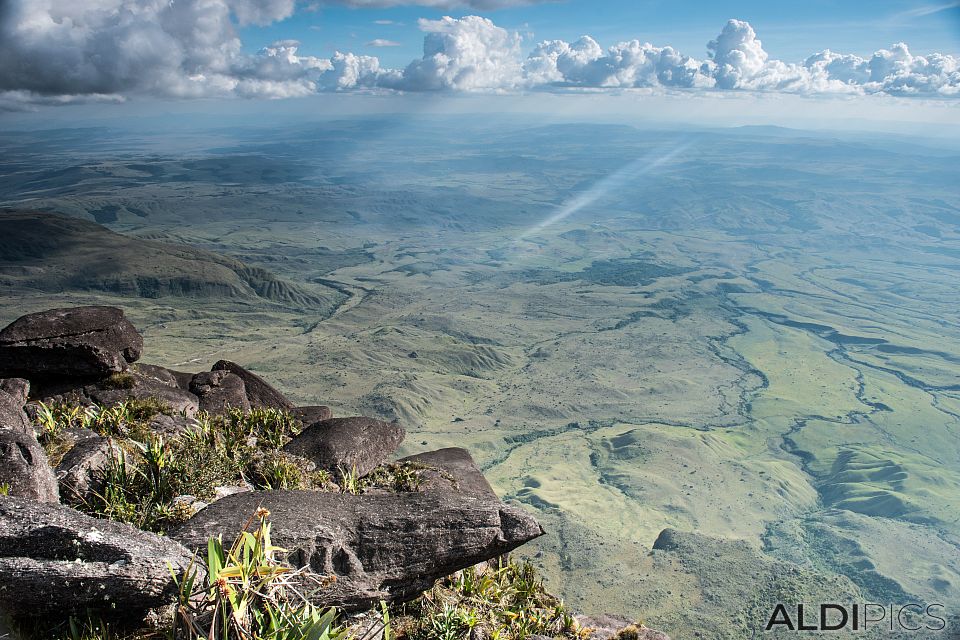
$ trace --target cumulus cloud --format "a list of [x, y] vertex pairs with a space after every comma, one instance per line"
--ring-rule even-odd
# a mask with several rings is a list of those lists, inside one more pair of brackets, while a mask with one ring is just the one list
[[393, 87], [410, 91], [447, 90], [492, 90], [517, 88], [522, 82], [522, 67], [520, 59], [520, 39], [518, 35], [496, 26], [491, 20], [477, 16], [468, 16], [461, 19], [446, 17], [439, 20], [419, 20], [420, 29], [425, 32], [423, 57], [410, 63], [402, 73], [401, 79]]
[[588, 35], [572, 43], [554, 40], [540, 43], [523, 64], [528, 86], [615, 88], [655, 87], [674, 88], [708, 88], [716, 90], [761, 91], [812, 94], [822, 93], [885, 94], [950, 97], [960, 94], [960, 60], [949, 55], [914, 56], [905, 44], [899, 43], [866, 59], [850, 54], [840, 54], [827, 50], [812, 55], [801, 63], [790, 63], [770, 58], [751, 25], [744, 21], [730, 19], [715, 39], [707, 44], [708, 57], [701, 61], [683, 54], [669, 46], [659, 47], [635, 40], [614, 45], [605, 51]]
[[[243, 52], [236, 26], [246, 24], [265, 24], [286, 18], [297, 9], [293, 0], [89, 0], [0, 0], [0, 110], [16, 109], [25, 104], [62, 104], [84, 101], [121, 100], [131, 96], [287, 98], [327, 91], [474, 91], [497, 92], [575, 88], [792, 92], [804, 94], [831, 93], [960, 97], [960, 59], [946, 54], [915, 55], [901, 42], [865, 58], [824, 50], [795, 63], [772, 59], [749, 23], [731, 19], [708, 45], [701, 60], [669, 47], [631, 39], [606, 48], [589, 35], [574, 41], [548, 40], [535, 45], [526, 57], [521, 52], [521, 37], [480, 16], [418, 21], [424, 36], [423, 55], [401, 69], [383, 68], [378, 58], [340, 51], [328, 58], [300, 54], [300, 43], [290, 40], [277, 41], [250, 55]], [[412, 3], [407, 0], [336, 0], [341, 4], [372, 7]], [[509, 0], [471, 0], [465, 3], [475, 7], [505, 6]], [[452, 7], [453, 0], [421, 0], [414, 4]], [[368, 46], [395, 46], [395, 42], [378, 38]]]
[[288, 16], [294, 10], [294, 0], [102, 0], [78, 3], [67, 0], [6, 0], [0, 3], [0, 91], [20, 93], [42, 103], [54, 97], [102, 95], [125, 96], [142, 93], [170, 97], [194, 97], [235, 94], [277, 97], [302, 94], [305, 80], [319, 67], [315, 59], [296, 57], [294, 44], [265, 48], [259, 57], [244, 56], [234, 24], [265, 23]]
[[387, 47], [396, 47], [401, 46], [401, 43], [396, 41], [385, 39], [378, 38], [365, 43], [370, 47], [382, 48]]
[[563, 41], [550, 41], [539, 44], [524, 63], [526, 78], [532, 85], [549, 84], [604, 88], [632, 88], [662, 86], [687, 88], [713, 86], [709, 67], [679, 53], [671, 47], [658, 47], [635, 40], [618, 44], [604, 52], [598, 43], [587, 35], [570, 44]]

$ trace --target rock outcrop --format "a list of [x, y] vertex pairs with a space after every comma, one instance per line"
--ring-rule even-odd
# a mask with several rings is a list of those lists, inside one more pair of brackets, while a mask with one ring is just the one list
[[179, 576], [191, 564], [192, 554], [172, 540], [122, 524], [93, 518], [61, 505], [48, 505], [20, 498], [0, 496], [0, 609], [11, 616], [33, 616], [75, 614], [85, 615], [90, 611], [136, 619], [145, 609], [169, 603], [176, 594], [171, 572]]
[[296, 418], [302, 422], [305, 426], [309, 426], [318, 422], [328, 420], [334, 416], [329, 406], [321, 405], [314, 406], [294, 407], [290, 412]]
[[575, 617], [581, 628], [589, 630], [589, 640], [670, 640], [669, 636], [662, 632], [651, 629], [641, 624], [635, 623], [621, 616], [607, 615], [588, 616], [580, 615]]
[[86, 501], [103, 488], [103, 470], [116, 459], [126, 455], [114, 440], [93, 434], [77, 440], [57, 466], [56, 475], [59, 485], [60, 494], [63, 500], [74, 504]]
[[100, 306], [88, 306], [44, 311], [23, 316], [0, 331], [0, 376], [21, 376], [31, 380], [52, 377], [94, 377], [122, 371], [139, 358], [143, 347], [143, 339], [119, 308]]
[[319, 469], [337, 473], [341, 471], [354, 472], [361, 477], [367, 474], [384, 461], [399, 447], [405, 436], [405, 430], [397, 422], [389, 422], [363, 417], [348, 417], [325, 420], [309, 426], [284, 447], [285, 452], [311, 460]]
[[226, 371], [236, 375], [243, 381], [246, 396], [251, 408], [270, 408], [285, 411], [293, 410], [294, 406], [285, 396], [260, 377], [237, 364], [226, 360], [220, 360], [212, 366], [212, 371]]
[[175, 386], [171, 386], [149, 375], [132, 371], [105, 377], [94, 381], [64, 381], [38, 386], [34, 399], [49, 404], [60, 403], [111, 406], [130, 400], [143, 400], [154, 399], [159, 401], [175, 414], [193, 417], [200, 408], [200, 399], [194, 394]]
[[56, 478], [47, 460], [46, 454], [38, 442], [32, 430], [28, 432], [14, 429], [2, 429], [0, 433], [0, 486], [5, 486], [8, 495], [29, 499], [34, 501], [55, 503], [60, 502]]
[[222, 414], [233, 408], [249, 411], [250, 405], [242, 378], [228, 371], [213, 371], [196, 374], [190, 384], [190, 392], [198, 397], [200, 409], [212, 414]]
[[492, 488], [467, 450], [460, 448], [446, 448], [423, 453], [402, 458], [399, 462], [412, 462], [428, 466], [423, 475], [420, 491], [432, 493], [437, 492], [450, 492], [481, 497], [497, 497]]
[[440, 578], [467, 567], [508, 552], [544, 533], [533, 516], [493, 498], [416, 493], [363, 496], [305, 491], [268, 491], [231, 495], [207, 507], [168, 535], [192, 550], [205, 548], [207, 539], [219, 535], [227, 536], [241, 528], [255, 510], [261, 507], [270, 510], [274, 543], [289, 552], [288, 561], [295, 567], [307, 567], [317, 576], [337, 579], [311, 597], [321, 606], [334, 605], [353, 610], [365, 608], [381, 600], [402, 601], [414, 598]]
[[25, 405], [29, 397], [30, 385], [28, 380], [21, 378], [8, 378], [4, 379], [0, 379], [0, 391], [10, 397], [21, 408]]
[[[365, 476], [391, 458], [406, 436], [401, 424], [364, 417], [332, 418], [327, 406], [296, 407], [269, 383], [236, 363], [220, 360], [209, 373], [187, 374], [148, 364], [131, 365], [140, 357], [142, 338], [119, 310], [106, 306], [46, 311], [22, 317], [0, 332], [0, 374], [23, 377], [0, 379], [0, 485], [8, 495], [0, 495], [0, 615], [29, 616], [101, 613], [136, 619], [146, 609], [171, 602], [173, 591], [172, 571], [179, 575], [212, 536], [231, 540], [261, 507], [270, 510], [274, 543], [287, 550], [286, 563], [303, 569], [295, 579], [322, 581], [323, 589], [305, 589], [318, 605], [360, 610], [384, 600], [394, 602], [414, 599], [441, 577], [502, 555], [544, 533], [535, 519], [520, 509], [500, 501], [466, 450], [445, 449], [409, 457], [421, 484], [378, 485], [359, 495], [344, 493], [333, 483], [300, 484], [317, 490], [255, 491], [243, 474], [218, 479], [233, 483], [193, 496], [164, 497], [162, 507], [173, 511], [178, 502], [199, 511], [163, 537], [108, 520], [97, 520], [58, 503], [87, 504], [94, 493], [104, 492], [104, 468], [120, 456], [134, 469], [137, 448], [145, 437], [162, 449], [161, 439], [176, 439], [193, 426], [198, 410], [214, 414], [263, 408], [288, 411], [306, 426], [280, 452], [276, 449], [289, 434], [280, 434], [254, 463], [284, 474], [290, 467], [268, 466], [271, 454], [284, 462], [297, 461], [305, 477], [316, 469]], [[44, 441], [58, 461], [55, 475], [28, 416], [38, 417], [39, 402], [110, 406], [133, 400], [160, 402], [128, 406], [129, 432], [89, 421], [91, 414], [75, 413], [69, 424], [44, 435]], [[387, 475], [398, 467], [380, 470]]]
[[32, 425], [24, 410], [29, 391], [29, 384], [26, 380], [18, 378], [0, 380], [0, 429], [10, 429], [25, 432], [32, 432]]

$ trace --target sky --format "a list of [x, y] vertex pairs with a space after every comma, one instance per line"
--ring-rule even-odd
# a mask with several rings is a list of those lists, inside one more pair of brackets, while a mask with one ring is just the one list
[[[252, 101], [265, 111], [278, 101], [308, 101], [311, 109], [408, 107], [427, 94], [436, 103], [456, 96], [483, 97], [486, 110], [517, 104], [518, 96], [533, 104], [548, 94], [555, 110], [611, 99], [633, 109], [637, 99], [674, 102], [679, 109], [710, 111], [703, 100], [734, 111], [745, 105], [763, 110], [821, 111], [829, 98], [840, 112], [889, 118], [892, 104], [905, 116], [931, 111], [933, 120], [960, 123], [960, 0], [793, 1], [543, 0], [83, 0], [0, 0], [0, 116], [19, 113], [82, 113], [92, 105], [129, 114], [149, 112], [158, 104], [191, 103], [199, 110], [244, 111]], [[805, 98], [821, 100], [812, 108]]]
[[250, 54], [265, 43], [290, 38], [300, 40], [304, 53], [330, 56], [337, 50], [376, 55], [392, 66], [402, 66], [422, 53], [423, 35], [416, 26], [419, 18], [438, 19], [446, 15], [458, 17], [474, 12], [491, 18], [500, 26], [528, 35], [524, 44], [528, 50], [540, 39], [563, 39], [571, 41], [588, 34], [607, 45], [636, 38], [656, 44], [669, 44], [692, 55], [705, 55], [705, 45], [729, 18], [746, 19], [763, 37], [768, 53], [784, 60], [800, 61], [812, 52], [829, 48], [865, 56], [900, 41], [906, 41], [917, 54], [942, 52], [960, 55], [960, 2], [943, 1], [915, 2], [880, 0], [869, 2], [826, 0], [725, 2], [704, 0], [681, 2], [666, 0], [567, 0], [482, 11], [418, 6], [377, 7], [360, 9], [347, 6], [317, 6], [297, 12], [291, 19], [267, 27], [249, 26], [241, 33]]

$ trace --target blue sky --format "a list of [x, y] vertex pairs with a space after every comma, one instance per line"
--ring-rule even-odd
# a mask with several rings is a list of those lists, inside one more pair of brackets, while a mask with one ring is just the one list
[[[584, 34], [592, 35], [603, 47], [635, 38], [661, 46], [669, 44], [690, 56], [703, 57], [708, 43], [730, 17], [750, 21], [771, 56], [795, 62], [824, 49], [865, 56], [903, 40], [914, 53], [960, 53], [960, 2], [941, 1], [915, 2], [880, 0], [873, 2], [848, 2], [823, 0], [718, 2], [701, 0], [689, 2], [662, 0], [570, 0], [488, 11], [440, 10], [419, 6], [383, 8], [354, 8], [327, 4], [310, 11], [301, 7], [293, 17], [266, 27], [246, 27], [241, 31], [245, 47], [251, 53], [275, 40], [294, 39], [301, 41], [303, 53], [327, 57], [337, 50], [377, 55], [386, 66], [401, 67], [422, 54], [423, 35], [417, 27], [417, 19], [474, 14], [490, 17], [497, 25], [523, 34], [525, 51], [543, 39], [574, 40]], [[366, 46], [375, 39], [395, 41], [401, 46], [387, 48]]]

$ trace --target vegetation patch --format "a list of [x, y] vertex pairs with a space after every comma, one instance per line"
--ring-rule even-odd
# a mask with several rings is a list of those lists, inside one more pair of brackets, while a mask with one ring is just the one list
[[304, 426], [288, 412], [260, 407], [246, 412], [234, 408], [222, 416], [199, 412], [188, 430], [169, 439], [153, 433], [148, 422], [159, 413], [170, 414], [170, 408], [153, 398], [123, 402], [109, 407], [64, 404], [40, 405], [36, 419], [42, 444], [52, 465], [58, 464], [73, 444], [69, 430], [88, 429], [117, 441], [121, 455], [115, 455], [101, 471], [97, 491], [71, 505], [94, 516], [129, 523], [141, 529], [161, 533], [194, 514], [193, 501], [214, 501], [219, 487], [249, 486], [255, 489], [301, 489], [350, 492], [357, 495], [374, 490], [413, 492], [419, 490], [425, 465], [409, 462], [383, 464], [362, 479], [354, 470], [341, 469], [336, 479], [307, 460], [281, 450]]
[[419, 599], [401, 608], [395, 636], [412, 640], [455, 640], [487, 637], [491, 640], [525, 640], [533, 636], [576, 639], [587, 638], [587, 630], [581, 627], [560, 599], [546, 592], [541, 579], [530, 563], [509, 558], [468, 568], [439, 582]]

